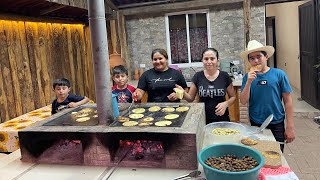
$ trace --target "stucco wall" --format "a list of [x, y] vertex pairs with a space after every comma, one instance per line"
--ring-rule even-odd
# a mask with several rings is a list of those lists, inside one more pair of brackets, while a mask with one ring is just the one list
[[299, 19], [298, 6], [308, 1], [298, 1], [300, 2], [295, 2], [275, 4], [267, 5], [266, 8], [266, 16], [269, 17], [275, 16], [276, 37], [277, 53], [277, 67], [283, 70], [287, 73], [289, 80], [292, 86], [296, 88], [300, 91], [301, 90], [300, 71], [299, 48]]

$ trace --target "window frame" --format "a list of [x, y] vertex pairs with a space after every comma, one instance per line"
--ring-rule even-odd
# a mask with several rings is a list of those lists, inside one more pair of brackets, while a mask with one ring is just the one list
[[187, 37], [188, 57], [188, 63], [179, 63], [173, 65], [178, 65], [179, 68], [192, 67], [201, 67], [203, 66], [202, 62], [191, 62], [191, 52], [190, 45], [189, 26], [189, 14], [199, 14], [201, 13], [206, 14], [207, 30], [208, 47], [211, 47], [211, 38], [210, 23], [210, 19], [209, 10], [207, 9], [204, 9], [200, 10], [184, 11], [180, 12], [170, 13], [165, 14], [165, 18], [166, 36], [166, 43], [167, 47], [168, 59], [169, 64], [173, 64], [171, 60], [171, 50], [170, 41], [169, 22], [169, 16], [178, 15], [185, 15], [187, 32]]

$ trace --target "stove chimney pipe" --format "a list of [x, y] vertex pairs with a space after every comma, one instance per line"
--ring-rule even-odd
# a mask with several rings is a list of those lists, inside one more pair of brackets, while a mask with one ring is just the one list
[[88, 14], [89, 20], [91, 41], [92, 53], [94, 72], [96, 99], [99, 122], [100, 125], [105, 124], [109, 121], [113, 119], [112, 101], [111, 90], [112, 85], [111, 84], [109, 61], [109, 56], [107, 39], [107, 35], [105, 13], [105, 9], [104, 0], [88, 0]]

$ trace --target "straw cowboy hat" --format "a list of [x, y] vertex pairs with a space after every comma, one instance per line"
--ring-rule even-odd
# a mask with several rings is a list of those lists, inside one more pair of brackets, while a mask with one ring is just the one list
[[274, 53], [275, 50], [274, 47], [270, 46], [263, 46], [262, 44], [255, 40], [250, 40], [252, 41], [249, 41], [248, 45], [245, 51], [244, 51], [240, 53], [240, 57], [244, 60], [248, 60], [248, 55], [253, 52], [261, 51], [265, 51], [267, 53], [268, 57], [271, 57]]

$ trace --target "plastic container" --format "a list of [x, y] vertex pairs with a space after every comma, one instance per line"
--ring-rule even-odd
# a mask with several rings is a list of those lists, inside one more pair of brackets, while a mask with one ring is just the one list
[[[204, 130], [205, 132], [204, 146], [213, 145], [213, 144], [230, 143], [240, 143], [241, 140], [244, 135], [246, 130], [245, 126], [242, 125], [238, 123], [228, 122], [214, 122], [216, 123], [211, 123], [205, 126]], [[217, 135], [212, 133], [213, 130], [217, 128], [227, 128], [237, 130], [241, 132], [239, 134], [227, 135]]]
[[[221, 144], [219, 145], [215, 145], [207, 147], [200, 151], [198, 155], [198, 160], [199, 162], [203, 167], [204, 172], [207, 180], [214, 180], [216, 179], [221, 180], [257, 180], [259, 176], [259, 171], [262, 167], [264, 164], [264, 159], [260, 152], [257, 151], [251, 148], [245, 146], [234, 144]], [[231, 172], [223, 171], [213, 168], [209, 166], [204, 163], [209, 157], [218, 157], [223, 156], [228, 154], [231, 155], [235, 155], [239, 158], [243, 158], [242, 157], [247, 155], [252, 157], [253, 158], [257, 161], [259, 165], [256, 167], [252, 169], [246, 171], [236, 172]]]
[[112, 101], [113, 115], [115, 120], [119, 115], [119, 109], [117, 99], [116, 97], [118, 96], [114, 94], [112, 94]]

